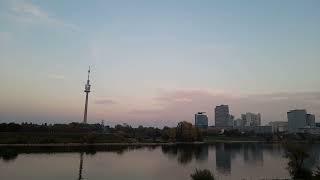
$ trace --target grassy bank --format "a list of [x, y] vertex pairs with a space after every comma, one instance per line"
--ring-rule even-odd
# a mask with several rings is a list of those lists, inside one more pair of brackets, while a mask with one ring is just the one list
[[113, 134], [108, 134], [86, 133], [53, 133], [55, 134], [47, 133], [34, 133], [30, 132], [16, 133], [7, 132], [5, 133], [0, 133], [0, 144], [48, 144], [71, 143], [117, 143], [121, 142], [125, 143], [129, 143], [132, 141], [130, 138], [126, 138], [119, 135]]
[[[17, 133], [7, 132], [5, 133], [0, 133], [0, 144], [71, 144], [69, 145], [76, 144], [112, 144], [116, 143], [121, 144], [151, 144], [172, 143], [172, 141], [165, 141], [162, 139], [137, 138], [135, 138], [122, 136], [121, 134], [114, 134], [92, 133], [35, 133], [29, 132]], [[264, 142], [266, 139], [259, 137], [236, 137], [214, 136], [209, 136], [203, 139], [202, 143], [227, 142]]]

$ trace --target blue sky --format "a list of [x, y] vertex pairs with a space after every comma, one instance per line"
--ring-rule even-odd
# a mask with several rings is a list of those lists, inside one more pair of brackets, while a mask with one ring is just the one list
[[[83, 90], [88, 66], [92, 65], [92, 85], [93, 91], [90, 95], [89, 118], [93, 123], [103, 119], [111, 123], [119, 123], [159, 125], [169, 123], [173, 124], [182, 120], [192, 121], [193, 114], [198, 111], [207, 111], [212, 124], [214, 105], [230, 103], [232, 112], [238, 117], [241, 112], [252, 111], [262, 113], [263, 122], [285, 119], [285, 113], [291, 108], [306, 108], [313, 113], [320, 114], [319, 94], [320, 86], [319, 70], [320, 44], [320, 2], [316, 0], [298, 1], [240, 1], [235, 0], [219, 1], [92, 1], [11, 1], [1, 0], [0, 5], [0, 78], [2, 85], [0, 92], [0, 121], [64, 122], [81, 121], [83, 108], [84, 95]], [[176, 102], [171, 101], [178, 97]]]

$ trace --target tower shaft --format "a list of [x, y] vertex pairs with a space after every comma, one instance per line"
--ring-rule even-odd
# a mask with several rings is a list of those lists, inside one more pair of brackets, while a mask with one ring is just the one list
[[84, 112], [84, 116], [83, 123], [85, 123], [86, 125], [87, 121], [87, 117], [88, 103], [88, 98], [89, 92], [86, 92], [85, 108]]
[[90, 83], [89, 74], [90, 76], [90, 66], [88, 72], [88, 77], [86, 85], [85, 83], [85, 88], [84, 92], [86, 93], [85, 105], [84, 114], [83, 123], [87, 124], [85, 123], [87, 123], [87, 119], [88, 103], [88, 98], [91, 86]]

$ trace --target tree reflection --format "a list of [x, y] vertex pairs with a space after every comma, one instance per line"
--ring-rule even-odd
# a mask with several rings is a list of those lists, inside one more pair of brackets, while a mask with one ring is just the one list
[[171, 159], [175, 158], [180, 164], [184, 165], [188, 164], [194, 159], [198, 161], [203, 161], [208, 159], [208, 145], [197, 145], [191, 144], [193, 145], [164, 145], [161, 147], [163, 154], [167, 155]]
[[[283, 147], [279, 144], [251, 143], [216, 143], [212, 145], [198, 144], [188, 144], [162, 145], [161, 148], [162, 153], [170, 159], [175, 161], [181, 165], [187, 165], [195, 161], [198, 162], [208, 161], [208, 155], [210, 151], [216, 164], [216, 170], [222, 174], [230, 174], [232, 170], [232, 164], [235, 159], [239, 160], [246, 165], [256, 166], [263, 165], [264, 158], [270, 156], [278, 157], [279, 155], [283, 154]], [[13, 161], [21, 154], [55, 153], [75, 152], [80, 155], [79, 175], [75, 174], [79, 180], [83, 178], [85, 153], [86, 154], [94, 155], [99, 152], [104, 152], [115, 153], [120, 155], [133, 150], [141, 150], [147, 152], [161, 147], [156, 145], [149, 146], [141, 145], [131, 145], [127, 146], [123, 145], [84, 145], [80, 146], [50, 146], [34, 147], [30, 146], [10, 147], [0, 147], [0, 161], [7, 162]], [[310, 158], [306, 159], [305, 163], [307, 167], [311, 169], [317, 167], [319, 160], [320, 144], [313, 144], [310, 148], [309, 154]]]
[[11, 148], [0, 148], [0, 159], [1, 159], [5, 162], [13, 161], [14, 160], [18, 157], [18, 153], [15, 149]]

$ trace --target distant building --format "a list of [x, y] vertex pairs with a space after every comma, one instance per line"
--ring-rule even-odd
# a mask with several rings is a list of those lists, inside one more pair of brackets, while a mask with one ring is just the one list
[[275, 122], [271, 122], [268, 124], [272, 127], [272, 131], [273, 133], [286, 132], [288, 131], [288, 122], [282, 121], [273, 121]]
[[237, 118], [239, 119], [234, 120], [234, 127], [243, 127], [245, 124], [243, 120], [244, 119]]
[[245, 126], [247, 121], [246, 118], [246, 114], [241, 114], [241, 118], [243, 125], [244, 126]]
[[300, 132], [299, 129], [300, 128], [304, 128], [307, 124], [307, 114], [306, 110], [302, 109], [300, 110], [292, 110], [288, 112], [287, 111], [288, 125], [288, 132], [291, 133], [295, 133]]
[[261, 115], [259, 112], [258, 114], [247, 112], [248, 113], [244, 114], [241, 115], [243, 123], [244, 123], [244, 126], [261, 126]]
[[253, 132], [257, 134], [272, 134], [272, 126], [244, 126], [243, 127], [239, 127], [235, 128], [242, 132]]
[[216, 106], [215, 109], [215, 126], [220, 127], [224, 127], [233, 126], [233, 121], [232, 123], [231, 117], [229, 113], [229, 109], [228, 105], [219, 105], [221, 106]]
[[311, 127], [315, 127], [316, 126], [315, 121], [315, 115], [311, 114], [307, 114], [306, 117], [306, 122], [307, 126]]
[[318, 127], [307, 127], [303, 128], [299, 128], [300, 132], [312, 134], [316, 135], [320, 135], [320, 128]]
[[208, 128], [208, 118], [206, 114], [204, 113], [206, 112], [197, 112], [199, 113], [195, 114], [195, 126], [199, 128]]

